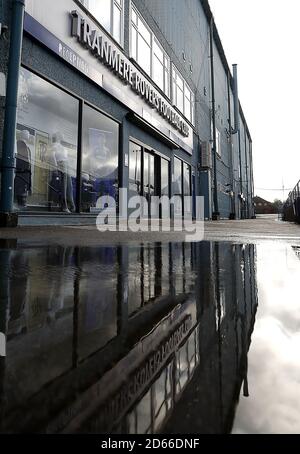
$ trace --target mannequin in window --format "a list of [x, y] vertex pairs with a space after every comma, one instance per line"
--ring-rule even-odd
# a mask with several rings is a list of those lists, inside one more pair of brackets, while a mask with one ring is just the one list
[[30, 134], [28, 130], [24, 130], [20, 132], [16, 147], [16, 173], [15, 178], [14, 189], [15, 201], [17, 202], [18, 208], [25, 208], [27, 205], [27, 199], [28, 195], [31, 190], [31, 154], [30, 149], [28, 145], [29, 144]]
[[56, 162], [57, 162], [57, 168], [60, 174], [60, 207], [62, 211], [66, 213], [70, 213], [75, 211], [75, 206], [73, 196], [73, 190], [72, 179], [70, 174], [70, 170], [68, 164], [68, 151], [64, 144], [64, 140], [63, 136], [59, 131], [53, 135], [52, 139], [53, 147], [52, 147]]

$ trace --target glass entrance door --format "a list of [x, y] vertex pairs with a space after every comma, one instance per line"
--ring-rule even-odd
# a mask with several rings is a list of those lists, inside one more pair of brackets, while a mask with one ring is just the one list
[[192, 216], [192, 209], [191, 188], [191, 166], [188, 164], [184, 162], [183, 165], [183, 179], [184, 199], [184, 218], [189, 220]]
[[[168, 199], [170, 195], [169, 186], [169, 161], [163, 158], [160, 158], [160, 193], [161, 197], [168, 197]], [[166, 219], [170, 218], [170, 208], [169, 204], [165, 205], [163, 202], [161, 205], [160, 214], [160, 218], [162, 219]]]
[[192, 202], [190, 197], [191, 195], [191, 166], [178, 158], [174, 157], [174, 169], [173, 188], [173, 192], [175, 197], [174, 210], [174, 216], [177, 218], [190, 218], [192, 215]]
[[170, 217], [170, 210], [166, 203], [164, 207], [155, 203], [154, 196], [158, 196], [158, 198], [162, 196], [169, 197], [170, 195], [170, 174], [170, 165], [168, 160], [131, 141], [130, 140], [129, 151], [129, 197], [138, 196], [144, 197], [146, 202], [143, 208], [143, 218], [149, 218], [158, 219], [163, 217], [164, 219]]
[[144, 216], [149, 218], [154, 217], [159, 217], [155, 206], [153, 206], [151, 211], [151, 207], [152, 197], [156, 194], [155, 175], [155, 159], [154, 155], [146, 151], [144, 153], [144, 196], [147, 202], [147, 206], [144, 212]]
[[141, 171], [142, 157], [142, 148], [138, 145], [130, 141], [129, 154], [129, 197], [140, 196], [142, 195], [142, 175]]

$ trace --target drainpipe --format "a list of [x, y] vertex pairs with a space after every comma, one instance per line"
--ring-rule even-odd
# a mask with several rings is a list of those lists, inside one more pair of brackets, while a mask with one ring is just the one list
[[234, 169], [233, 146], [232, 135], [231, 131], [232, 131], [231, 123], [232, 119], [231, 114], [231, 96], [230, 85], [231, 75], [229, 70], [228, 68], [227, 77], [227, 81], [228, 103], [228, 112], [229, 134], [230, 158], [230, 175], [231, 195], [230, 193], [231, 201], [231, 212], [229, 217], [232, 221], [236, 219], [235, 204], [235, 194]]
[[239, 108], [239, 104], [238, 85], [237, 66], [237, 64], [233, 64], [233, 77], [234, 87], [233, 91], [234, 93], [234, 120], [235, 126], [233, 131], [232, 132], [233, 135], [239, 133], [240, 129], [240, 125]]
[[212, 105], [212, 114], [213, 136], [213, 164], [214, 192], [213, 196], [214, 200], [214, 211], [212, 215], [212, 220], [219, 220], [220, 218], [218, 199], [217, 174], [217, 159], [216, 154], [217, 150], [216, 141], [216, 127], [215, 94], [214, 71], [214, 40], [213, 36], [214, 26], [214, 21], [212, 16], [210, 27], [210, 51], [211, 73], [211, 83]]
[[17, 115], [18, 86], [21, 61], [21, 55], [23, 31], [23, 25], [25, 5], [25, 0], [13, 0], [12, 5], [9, 56], [7, 84], [7, 92], [5, 110], [3, 146], [1, 176], [0, 224], [0, 226], [7, 227], [17, 227], [18, 217], [16, 212], [15, 214], [13, 205], [14, 199], [15, 156], [16, 121]]
[[251, 187], [251, 215], [252, 219], [255, 219], [256, 217], [253, 201], [254, 195], [254, 186], [253, 169], [253, 165], [252, 146], [252, 140], [250, 139], [249, 148], [250, 146], [250, 169]]
[[249, 183], [249, 179], [248, 172], [249, 168], [248, 164], [247, 147], [247, 135], [246, 128], [244, 128], [245, 142], [245, 157], [246, 175], [246, 188], [247, 200], [246, 205], [247, 209], [246, 214], [247, 212], [247, 219], [249, 219], [249, 186], [248, 188]]
[[[242, 171], [241, 150], [240, 125], [239, 106], [238, 85], [237, 66], [235, 63], [233, 66], [234, 94], [234, 112], [235, 126], [233, 131], [232, 132], [233, 135], [236, 134], [238, 135], [238, 145], [239, 155], [240, 183], [240, 203], [241, 209], [242, 207], [242, 201], [241, 196], [243, 191], [242, 180]], [[241, 218], [242, 216], [242, 209], [241, 210]]]

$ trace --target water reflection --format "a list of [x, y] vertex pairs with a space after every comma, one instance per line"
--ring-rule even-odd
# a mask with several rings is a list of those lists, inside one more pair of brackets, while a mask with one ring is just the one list
[[247, 358], [257, 307], [255, 246], [211, 243], [174, 243], [162, 245], [107, 247], [95, 248], [81, 247], [0, 245], [0, 274], [1, 296], [0, 330], [7, 335], [7, 357], [0, 360], [1, 431], [6, 432], [37, 432], [152, 433], [161, 431], [172, 433], [223, 433], [231, 430], [242, 383], [244, 395], [248, 395]]
[[251, 390], [250, 399], [245, 400], [241, 397], [233, 430], [234, 433], [265, 433], [269, 434], [288, 433], [297, 434], [300, 430], [300, 311], [299, 288], [300, 265], [299, 258], [299, 247], [293, 247], [283, 244], [261, 244], [257, 251], [257, 266], [259, 307], [255, 330], [249, 356], [249, 381]]

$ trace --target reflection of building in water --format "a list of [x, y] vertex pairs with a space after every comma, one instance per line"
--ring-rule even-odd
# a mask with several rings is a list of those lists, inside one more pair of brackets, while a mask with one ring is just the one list
[[124, 419], [120, 428], [122, 433], [127, 432], [131, 434], [151, 434], [155, 433], [161, 428], [167, 417], [170, 414], [182, 392], [193, 376], [194, 371], [200, 360], [199, 353], [199, 345], [198, 341], [199, 337], [199, 326], [189, 336], [188, 338], [172, 357], [170, 361], [165, 367], [151, 386], [149, 390], [139, 402], [127, 415]]
[[203, 243], [196, 246], [199, 266], [201, 273], [200, 284], [198, 288], [200, 302], [199, 306], [201, 312], [198, 316], [200, 321], [199, 338], [200, 357], [201, 361], [189, 385], [177, 405], [176, 411], [171, 415], [164, 428], [164, 433], [228, 433], [231, 429], [242, 383], [247, 391], [247, 356], [254, 324], [257, 305], [257, 296], [255, 258], [255, 245], [242, 245]]
[[257, 306], [254, 246], [209, 243], [187, 244], [174, 244], [122, 247], [85, 248], [39, 247], [19, 248], [4, 255], [6, 262], [1, 263], [0, 281], [7, 284], [6, 301], [9, 305], [7, 325], [8, 344], [4, 378], [2, 382], [4, 401], [2, 431], [20, 431], [123, 433], [187, 432], [210, 433], [226, 432], [230, 430], [242, 382], [247, 395], [247, 354]]

